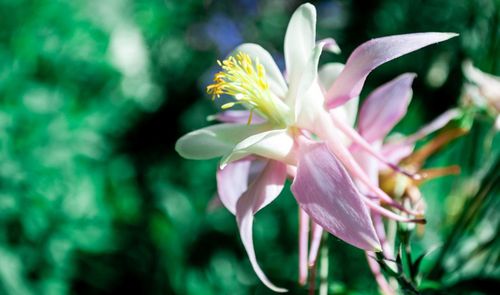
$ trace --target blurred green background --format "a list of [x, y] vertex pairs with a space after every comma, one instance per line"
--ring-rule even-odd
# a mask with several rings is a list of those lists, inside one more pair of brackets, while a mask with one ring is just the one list
[[[216, 192], [215, 178], [216, 161], [189, 161], [180, 158], [173, 149], [176, 139], [187, 132], [207, 125], [206, 117], [218, 111], [204, 90], [216, 68], [216, 62], [241, 42], [256, 42], [268, 49], [283, 67], [282, 44], [288, 20], [300, 1], [197, 0], [0, 0], [0, 294], [271, 294], [255, 277], [239, 239], [234, 217], [224, 209], [207, 210], [207, 205]], [[343, 52], [339, 55], [326, 54], [322, 61], [344, 61], [355, 47], [368, 39], [387, 35], [428, 31], [460, 32], [460, 37], [422, 50], [382, 66], [368, 78], [363, 97], [372, 89], [404, 72], [416, 72], [418, 77], [414, 84], [414, 96], [408, 116], [398, 125], [397, 131], [408, 134], [458, 102], [464, 80], [460, 65], [468, 58], [483, 71], [500, 76], [500, 3], [495, 0], [462, 1], [450, 0], [378, 0], [374, 1], [312, 1], [318, 9], [318, 38], [335, 37]], [[428, 166], [460, 164], [463, 170], [460, 176], [442, 178], [422, 187], [429, 206], [427, 230], [423, 238], [415, 238], [416, 255], [441, 245], [448, 237], [467, 200], [468, 187], [471, 195], [498, 160], [498, 144], [482, 144], [492, 137], [491, 120], [480, 118], [473, 123], [472, 132], [429, 160]], [[297, 286], [297, 205], [289, 192], [257, 215], [254, 233], [258, 260], [274, 282], [291, 289], [291, 294], [306, 294], [308, 290]], [[362, 252], [330, 236], [330, 292], [337, 294], [376, 294], [377, 289]], [[498, 198], [489, 198], [486, 224], [473, 228], [493, 231], [492, 258], [462, 272], [462, 263], [444, 262], [435, 278], [443, 288], [476, 278], [482, 279], [483, 293], [498, 287], [500, 247], [498, 241]], [[498, 197], [498, 182], [494, 181], [491, 195]], [[431, 254], [424, 267], [435, 268]], [[476, 289], [480, 281], [473, 281], [466, 286]]]

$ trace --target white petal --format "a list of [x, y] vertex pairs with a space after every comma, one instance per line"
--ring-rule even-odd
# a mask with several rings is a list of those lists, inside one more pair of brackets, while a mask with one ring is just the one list
[[293, 148], [294, 144], [294, 140], [287, 131], [287, 129], [281, 129], [279, 130], [273, 130], [260, 133], [249, 137], [235, 146], [231, 153], [224, 157], [221, 161], [221, 167], [224, 167], [227, 163], [244, 158], [249, 155], [256, 155], [267, 158], [276, 160], [290, 164], [295, 164], [295, 156]]
[[[320, 84], [324, 93], [331, 87], [336, 79], [342, 71], [344, 67], [344, 65], [340, 63], [328, 63], [321, 67], [318, 73]], [[354, 126], [356, 119], [358, 108], [359, 101], [359, 97], [355, 97], [342, 105], [338, 107], [333, 109], [330, 113], [334, 114], [338, 118], [350, 126]]]
[[340, 74], [344, 68], [344, 64], [340, 63], [327, 63], [320, 68], [318, 73], [319, 77], [320, 84], [325, 91], [329, 89], [333, 84], [333, 83]]
[[294, 103], [295, 107], [295, 122], [308, 130], [320, 112], [324, 112], [324, 96], [317, 78], [318, 78], [317, 70], [320, 56], [322, 52], [324, 44], [320, 42], [313, 50], [308, 61], [305, 65], [299, 83], [296, 95], [295, 102], [291, 99], [292, 97], [288, 95], [287, 99], [291, 98], [287, 102], [290, 106], [290, 103]]
[[337, 54], [338, 54], [341, 52], [340, 48], [337, 43], [335, 39], [331, 38], [326, 38], [316, 42], [317, 45], [321, 43], [324, 48], [324, 50]]
[[302, 5], [296, 10], [292, 16], [287, 29], [285, 37], [284, 51], [285, 55], [286, 68], [289, 80], [291, 82], [299, 77], [302, 70], [302, 68], [309, 58], [311, 52], [315, 46], [316, 11], [314, 6], [308, 3]]
[[355, 97], [342, 105], [331, 110], [330, 109], [330, 114], [340, 120], [346, 124], [351, 127], [353, 127], [356, 120], [358, 110], [359, 98], [360, 97]]
[[293, 108], [298, 91], [299, 83], [302, 79], [302, 75], [306, 64], [309, 60], [315, 44], [316, 11], [313, 5], [308, 3], [302, 5], [296, 10], [292, 16], [286, 31], [284, 49], [286, 68], [290, 88], [287, 97], [287, 102], [291, 101], [287, 104]]
[[500, 108], [500, 77], [492, 75], [482, 71], [475, 67], [473, 65], [470, 61], [466, 61], [463, 65], [463, 72], [467, 79], [475, 84], [479, 87], [480, 91], [488, 101]]
[[262, 64], [265, 69], [268, 80], [269, 86], [272, 92], [282, 99], [286, 96], [287, 90], [287, 86], [282, 74], [269, 52], [267, 51], [259, 45], [251, 43], [246, 43], [237, 47], [234, 51], [240, 51], [246, 53], [252, 57], [253, 59], [257, 58], [260, 64]]
[[184, 158], [197, 160], [208, 159], [222, 156], [230, 152], [237, 143], [250, 136], [269, 129], [268, 124], [249, 125], [243, 124], [218, 124], [190, 132], [182, 137], [176, 142], [175, 149]]

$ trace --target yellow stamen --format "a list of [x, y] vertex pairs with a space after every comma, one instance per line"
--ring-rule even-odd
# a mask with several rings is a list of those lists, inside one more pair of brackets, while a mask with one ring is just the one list
[[221, 108], [226, 109], [230, 108], [237, 104], [241, 104], [250, 110], [249, 123], [251, 122], [253, 111], [256, 111], [265, 118], [281, 125], [286, 124], [287, 120], [289, 108], [277, 97], [271, 92], [266, 77], [265, 68], [257, 59], [253, 60], [247, 53], [239, 52], [234, 56], [229, 56], [225, 61], [217, 61], [222, 70], [214, 75], [213, 84], [207, 86], [207, 93], [211, 95], [213, 99], [218, 98], [224, 94], [234, 97], [236, 101], [224, 104]]
[[221, 109], [226, 110], [224, 109], [228, 109], [234, 106], [235, 104], [234, 102], [231, 102], [227, 103], [221, 106]]
[[249, 115], [247, 123], [247, 125], [250, 125], [252, 121], [253, 115], [253, 109], [251, 109]]

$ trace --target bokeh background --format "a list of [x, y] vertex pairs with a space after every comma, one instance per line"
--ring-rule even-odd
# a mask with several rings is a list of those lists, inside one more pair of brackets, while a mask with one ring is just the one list
[[[0, 0], [0, 294], [271, 294], [257, 279], [240, 242], [234, 217], [223, 208], [206, 210], [216, 190], [215, 175], [217, 161], [192, 161], [181, 159], [174, 150], [174, 143], [183, 133], [208, 125], [206, 118], [218, 110], [204, 90], [216, 68], [216, 63], [241, 42], [256, 42], [268, 49], [283, 68], [283, 39], [288, 20], [300, 1], [204, 0]], [[344, 62], [354, 47], [369, 39], [386, 35], [428, 31], [458, 32], [460, 37], [413, 53], [381, 67], [369, 76], [362, 97], [377, 86], [404, 72], [415, 72], [414, 97], [407, 117], [397, 126], [396, 130], [407, 135], [449, 108], [456, 106], [463, 89], [462, 61], [469, 59], [483, 71], [500, 76], [500, 3], [496, 0], [416, 0], [312, 1], [318, 9], [318, 37], [335, 37], [342, 50], [340, 55], [325, 54], [321, 62], [335, 61]], [[438, 179], [421, 187], [429, 206], [425, 235], [412, 237], [415, 256], [436, 248], [438, 254], [450, 236], [458, 235], [449, 255], [430, 255], [423, 260], [423, 271], [432, 274], [431, 292], [488, 292], [499, 291], [498, 176], [498, 139], [492, 132], [490, 119], [479, 117], [473, 121], [471, 132], [431, 158], [426, 166], [460, 164], [462, 175]], [[278, 200], [257, 215], [254, 233], [258, 259], [273, 281], [291, 289], [291, 294], [307, 294], [307, 289], [297, 286], [297, 206], [292, 196], [285, 192]], [[377, 294], [377, 289], [362, 252], [330, 236], [330, 292], [334, 294]], [[478, 208], [470, 222], [457, 225], [463, 210], [473, 204]], [[479, 204], [473, 196], [486, 185], [491, 187]], [[486, 246], [474, 252], [478, 244]]]

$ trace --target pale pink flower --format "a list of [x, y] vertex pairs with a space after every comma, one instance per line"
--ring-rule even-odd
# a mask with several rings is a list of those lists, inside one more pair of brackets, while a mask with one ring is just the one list
[[469, 60], [463, 63], [463, 72], [468, 81], [464, 87], [464, 92], [462, 96], [462, 103], [468, 106], [472, 105], [480, 109], [486, 110], [495, 120], [495, 127], [497, 131], [500, 130], [500, 77], [486, 73], [475, 67]]
[[[406, 73], [379, 87], [372, 92], [364, 102], [360, 109], [357, 130], [362, 137], [376, 149], [389, 159], [391, 163], [398, 163], [412, 154], [417, 141], [442, 128], [452, 120], [462, 115], [458, 109], [451, 109], [440, 116], [411, 136], [403, 137], [391, 141], [386, 139], [389, 132], [405, 115], [412, 96], [411, 84], [416, 74]], [[349, 148], [356, 159], [370, 177], [373, 183], [379, 183], [379, 175], [389, 168], [377, 161], [355, 143]], [[381, 243], [384, 256], [389, 261], [394, 261], [393, 246], [387, 239], [383, 221], [377, 212], [371, 211], [372, 217], [377, 235]], [[380, 287], [384, 294], [395, 294], [394, 290], [382, 274], [372, 252], [367, 251], [367, 257], [369, 265]], [[419, 211], [426, 204], [419, 193], [414, 203], [419, 208], [412, 208]], [[456, 167], [452, 167], [440, 169], [440, 173], [447, 173], [456, 171]], [[359, 184], [361, 191], [367, 191], [363, 184]], [[425, 173], [421, 173], [422, 177], [431, 177]], [[408, 178], [405, 176], [401, 176], [403, 180]], [[408, 185], [399, 189], [406, 189]], [[406, 182], [412, 182], [409, 178]]]
[[[316, 232], [324, 229], [341, 239], [359, 248], [369, 251], [381, 251], [381, 246], [370, 216], [370, 210], [401, 221], [411, 220], [382, 207], [368, 196], [380, 200], [409, 214], [419, 214], [405, 208], [393, 200], [375, 184], [354, 158], [348, 148], [350, 141], [355, 142], [381, 162], [399, 171], [398, 167], [390, 163], [353, 130], [348, 118], [352, 118], [356, 110], [345, 103], [359, 95], [364, 81], [371, 70], [385, 62], [425, 46], [451, 38], [456, 34], [442, 33], [424, 33], [387, 37], [370, 41], [357, 48], [337, 77], [329, 77], [329, 70], [323, 78], [332, 82], [332, 86], [318, 83], [318, 60], [323, 49], [338, 50], [332, 38], [315, 42], [316, 10], [311, 4], [304, 4], [295, 11], [287, 28], [284, 50], [287, 75], [285, 79], [268, 52], [257, 44], [244, 44], [236, 48], [232, 56], [220, 63], [222, 71], [215, 75], [214, 84], [208, 87], [208, 92], [214, 95], [228, 94], [234, 97], [235, 101], [223, 105], [223, 110], [239, 104], [248, 109], [245, 114], [241, 112], [224, 113], [216, 118], [226, 122], [191, 132], [178, 140], [176, 149], [182, 157], [193, 159], [205, 159], [222, 157], [217, 175], [218, 191], [221, 201], [228, 210], [236, 216], [241, 238], [255, 272], [264, 284], [274, 291], [280, 292], [287, 291], [272, 284], [258, 265], [253, 245], [252, 230], [254, 215], [278, 196], [287, 177], [293, 178], [291, 189], [301, 208], [301, 232], [307, 229], [309, 217], [316, 225]], [[305, 280], [306, 272], [307, 235], [300, 234], [301, 282]], [[352, 180], [364, 184], [368, 194], [361, 193]], [[247, 113], [246, 123], [242, 121]]]

